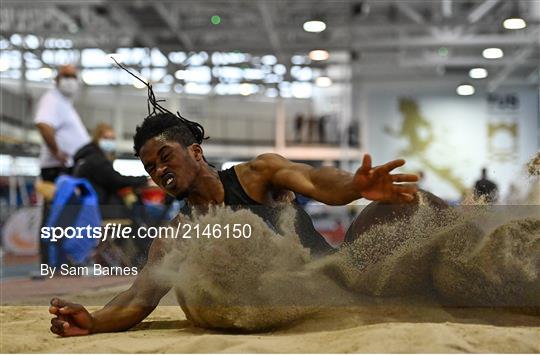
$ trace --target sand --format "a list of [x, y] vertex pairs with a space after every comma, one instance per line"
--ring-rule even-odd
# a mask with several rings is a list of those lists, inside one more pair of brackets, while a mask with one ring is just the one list
[[[2, 306], [0, 316], [0, 352], [82, 353], [87, 352], [201, 353], [214, 352], [308, 352], [312, 353], [337, 352], [439, 352], [540, 353], [540, 318], [517, 307], [493, 308], [470, 307], [470, 297], [478, 297], [477, 290], [465, 297], [466, 306], [460, 304], [449, 307], [440, 302], [439, 292], [445, 292], [451, 299], [456, 300], [451, 288], [445, 291], [432, 283], [434, 277], [453, 287], [457, 287], [465, 280], [459, 294], [474, 282], [482, 282], [489, 286], [491, 272], [508, 277], [517, 273], [520, 287], [529, 281], [534, 287], [536, 278], [534, 261], [536, 242], [537, 221], [507, 215], [508, 221], [474, 212], [476, 219], [462, 220], [429, 239], [434, 220], [417, 221], [426, 229], [422, 234], [405, 233], [410, 237], [387, 241], [385, 249], [374, 243], [369, 247], [378, 252], [355, 272], [348, 287], [329, 276], [326, 266], [332, 265], [332, 271], [341, 270], [333, 260], [339, 255], [312, 261], [291, 230], [291, 221], [294, 216], [286, 213], [281, 227], [274, 232], [256, 217], [245, 215], [246, 211], [217, 211], [195, 220], [212, 224], [223, 218], [231, 222], [250, 220], [259, 237], [236, 243], [223, 240], [184, 243], [169, 255], [156, 277], [175, 286], [148, 319], [128, 332], [92, 335], [88, 337], [60, 338], [49, 332], [50, 318], [46, 306], [20, 306], [25, 300], [19, 300], [17, 306]], [[104, 304], [128, 285], [63, 297], [84, 304]], [[470, 250], [482, 263], [474, 262], [477, 279], [472, 279], [460, 269], [470, 264], [455, 264], [456, 260], [470, 260]], [[400, 231], [387, 224], [360, 241], [366, 249], [379, 233]], [[408, 283], [415, 275], [433, 288], [411, 287]], [[478, 239], [470, 238], [471, 245], [464, 245], [449, 236], [477, 235]], [[365, 270], [369, 270], [369, 276], [359, 283], [354, 277], [364, 277]], [[523, 249], [507, 240], [525, 242]], [[442, 256], [434, 257], [428, 250], [438, 250]], [[183, 307], [174, 306], [178, 295]], [[441, 267], [449, 260], [455, 263], [450, 266]], [[446, 271], [440, 274], [433, 273], [439, 268]], [[502, 299], [513, 299], [502, 293]], [[509, 258], [496, 259], [499, 254]], [[408, 227], [399, 223], [398, 228]], [[101, 308], [93, 305], [90, 310]]]
[[311, 260], [308, 250], [302, 247], [297, 236], [294, 232], [294, 209], [289, 206], [283, 206], [283, 212], [280, 216], [279, 231], [272, 230], [261, 218], [246, 210], [234, 211], [226, 207], [214, 208], [204, 215], [196, 216], [184, 222], [202, 226], [249, 223], [252, 231], [251, 237], [235, 239], [211, 238], [176, 240], [172, 251], [167, 254], [162, 265], [155, 272], [155, 277], [173, 287], [184, 312], [195, 325], [206, 328], [231, 330], [249, 332], [273, 329], [309, 315], [323, 307], [346, 304], [350, 304], [352, 297], [347, 291], [342, 289], [327, 276], [313, 271], [306, 267]]
[[540, 176], [540, 151], [538, 151], [535, 156], [534, 156], [527, 162], [526, 166], [527, 168], [527, 172], [529, 176]]
[[[431, 352], [503, 352], [540, 353], [540, 259], [540, 221], [537, 206], [503, 210], [490, 206], [469, 205], [445, 210], [435, 209], [420, 196], [420, 205], [414, 213], [390, 223], [372, 226], [333, 255], [313, 260], [293, 230], [294, 211], [282, 206], [281, 224], [273, 230], [261, 219], [247, 211], [235, 211], [225, 208], [216, 208], [185, 222], [201, 224], [250, 223], [253, 233], [250, 239], [198, 239], [171, 241], [171, 249], [160, 266], [153, 270], [156, 280], [171, 285], [174, 289], [147, 320], [125, 334], [100, 334], [78, 338], [58, 338], [48, 332], [50, 318], [45, 307], [3, 306], [1, 312], [1, 352]], [[104, 301], [119, 292], [118, 288], [65, 297], [84, 304]], [[165, 306], [177, 302], [182, 306]]]
[[[536, 317], [498, 310], [445, 308], [425, 302], [421, 304], [410, 302], [386, 302], [372, 301], [352, 308], [338, 307], [320, 312], [275, 331], [251, 334], [233, 334], [194, 327], [186, 318], [179, 306], [160, 306], [142, 323], [132, 330], [121, 333], [97, 334], [85, 337], [61, 338], [49, 333], [50, 319], [45, 306], [5, 306], [0, 308], [0, 352], [5, 353], [102, 353], [138, 352], [145, 353], [181, 353], [238, 352], [263, 353], [304, 352], [310, 353], [373, 352], [379, 353], [394, 352], [410, 352], [449, 353], [462, 352], [493, 353], [539, 353], [540, 320]], [[116, 288], [65, 297], [79, 302], [86, 303], [100, 298], [104, 303], [120, 290]], [[175, 302], [172, 292], [164, 303]]]
[[[540, 221], [537, 207], [530, 207], [524, 211], [486, 206], [469, 206], [465, 208], [435, 208], [428, 197], [422, 193], [419, 197], [419, 206], [391, 222], [373, 225], [342, 247], [335, 255], [316, 260], [301, 245], [293, 227], [294, 214], [291, 207], [283, 207], [281, 212], [282, 224], [274, 231], [261, 218], [246, 210], [234, 211], [226, 207], [216, 207], [204, 214], [195, 216], [185, 222], [207, 226], [240, 223], [250, 223], [253, 235], [248, 239], [205, 238], [174, 241], [173, 251], [166, 256], [165, 261], [155, 272], [155, 277], [172, 286], [184, 311], [193, 324], [204, 328], [251, 332], [275, 329], [309, 316], [315, 312], [336, 306], [355, 306], [366, 297], [428, 297], [437, 302], [465, 307], [511, 307], [515, 309], [532, 309], [532, 314], [540, 314]], [[379, 205], [380, 215], [387, 216], [386, 206]]]

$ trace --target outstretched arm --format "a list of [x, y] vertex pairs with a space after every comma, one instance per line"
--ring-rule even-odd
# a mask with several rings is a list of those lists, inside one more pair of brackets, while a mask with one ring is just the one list
[[417, 175], [407, 174], [390, 174], [391, 171], [405, 164], [405, 160], [395, 160], [377, 167], [371, 167], [371, 156], [366, 153], [361, 167], [353, 174], [331, 167], [314, 168], [306, 164], [294, 163], [276, 154], [263, 154], [252, 162], [253, 168], [260, 171], [261, 173], [272, 186], [293, 191], [330, 205], [344, 205], [362, 197], [368, 199], [376, 201], [401, 202], [412, 201], [417, 190], [416, 186], [409, 184], [400, 184], [404, 182], [414, 182], [418, 180]]
[[93, 333], [121, 331], [129, 329], [144, 320], [156, 307], [163, 296], [169, 291], [170, 286], [159, 283], [152, 275], [152, 268], [161, 258], [163, 252], [161, 240], [156, 239], [150, 248], [148, 262], [131, 287], [118, 295], [103, 308], [91, 314], [81, 305], [55, 298], [51, 299], [50, 313], [57, 316], [51, 320], [51, 331], [61, 336], [68, 336], [87, 335]]

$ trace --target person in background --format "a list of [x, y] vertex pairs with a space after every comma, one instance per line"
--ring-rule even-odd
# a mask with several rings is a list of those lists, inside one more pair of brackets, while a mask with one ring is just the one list
[[126, 187], [138, 188], [146, 185], [148, 181], [147, 176], [124, 176], [117, 172], [113, 167], [113, 161], [115, 157], [116, 149], [115, 133], [112, 127], [106, 123], [99, 123], [94, 130], [91, 142], [85, 145], [77, 151], [74, 157], [74, 176], [88, 179], [96, 191], [98, 195], [102, 213], [104, 218], [116, 218], [125, 217], [126, 211], [117, 207], [125, 205], [118, 193], [119, 190]]
[[299, 113], [295, 117], [294, 123], [295, 131], [295, 139], [296, 143], [300, 143], [302, 140], [302, 135], [304, 119], [303, 115]]
[[318, 121], [318, 129], [319, 143], [326, 143], [326, 130], [327, 116], [325, 115], [321, 115]]
[[307, 119], [307, 143], [313, 144], [312, 143], [316, 142], [316, 136], [315, 138], [318, 122], [317, 124], [317, 119], [314, 115], [310, 115]]
[[[34, 120], [36, 126], [44, 142], [41, 146], [40, 157], [41, 179], [47, 182], [54, 182], [60, 174], [69, 174], [71, 171], [73, 155], [80, 147], [89, 142], [90, 138], [87, 131], [73, 105], [73, 100], [78, 90], [79, 85], [76, 68], [70, 64], [58, 68], [58, 72], [55, 82], [55, 87], [44, 94], [39, 100]], [[40, 237], [40, 246], [41, 262], [46, 263], [48, 259], [46, 243]], [[42, 225], [46, 223], [50, 207], [49, 202], [44, 202]]]
[[474, 188], [474, 194], [475, 198], [479, 198], [482, 196], [484, 196], [486, 202], [492, 203], [497, 201], [498, 195], [498, 188], [496, 184], [487, 178], [487, 172], [486, 168], [482, 168], [482, 175], [480, 180], [476, 181]]

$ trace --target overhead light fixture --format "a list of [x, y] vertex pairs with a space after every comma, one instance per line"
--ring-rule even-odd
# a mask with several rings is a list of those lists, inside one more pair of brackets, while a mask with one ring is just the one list
[[518, 1], [514, 1], [513, 4], [513, 9], [510, 14], [510, 16], [503, 21], [503, 26], [505, 29], [512, 30], [516, 30], [525, 28], [527, 25], [525, 21], [520, 14], [520, 5]]
[[488, 75], [488, 73], [486, 69], [482, 68], [472, 68], [469, 72], [469, 77], [473, 79], [482, 79], [487, 77]]
[[527, 26], [526, 22], [523, 18], [517, 17], [512, 17], [505, 19], [503, 23], [503, 27], [507, 29], [512, 30], [522, 29], [526, 27]]
[[[124, 59], [122, 54], [116, 53], [108, 53], [105, 55], [109, 58], [112, 58], [121, 64]], [[112, 59], [111, 60], [112, 62]]]
[[3, 58], [0, 58], [0, 72], [3, 72], [8, 70], [9, 68], [10, 70], [10, 65], [8, 61]]
[[185, 78], [185, 71], [183, 70], [177, 70], [174, 74], [175, 78], [179, 80], [184, 80]]
[[440, 47], [437, 51], [438, 55], [441, 57], [448, 57], [449, 51], [447, 47]]
[[[134, 79], [133, 82], [133, 86], [138, 89], [142, 89], [146, 87], [145, 83], [142, 82], [136, 79]], [[141, 79], [145, 81], [143, 82], [148, 82], [144, 79]]]
[[483, 50], [482, 54], [484, 58], [489, 59], [495, 59], [502, 58], [504, 54], [502, 50], [502, 49], [494, 47], [492, 48], [487, 48]]
[[329, 77], [323, 76], [316, 78], [315, 81], [316, 86], [321, 87], [328, 87], [332, 85], [332, 81]]
[[309, 58], [314, 61], [320, 61], [327, 60], [329, 57], [329, 53], [325, 50], [314, 50], [310, 52], [309, 53]]
[[42, 78], [47, 79], [52, 77], [53, 76], [53, 72], [51, 68], [45, 67], [43, 67], [39, 69], [39, 73]]
[[317, 20], [314, 20], [310, 21], [306, 21], [303, 25], [303, 29], [307, 32], [312, 32], [316, 33], [324, 31], [326, 28], [326, 24], [322, 21]]
[[252, 85], [253, 84], [245, 83], [241, 83], [239, 87], [239, 91], [240, 95], [244, 96], [248, 96], [254, 93], [254, 91]]
[[218, 15], [213, 15], [210, 20], [213, 25], [219, 25], [221, 22], [221, 17]]
[[462, 84], [458, 86], [456, 90], [457, 94], [461, 96], [469, 96], [474, 94], [475, 92], [475, 87], [469, 84]]

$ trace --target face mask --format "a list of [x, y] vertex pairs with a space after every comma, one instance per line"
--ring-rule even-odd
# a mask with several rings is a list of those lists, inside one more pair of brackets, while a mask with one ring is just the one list
[[115, 140], [109, 139], [100, 139], [98, 143], [99, 147], [106, 153], [114, 153], [116, 150], [116, 144]]
[[75, 78], [60, 78], [58, 84], [58, 88], [60, 92], [64, 95], [69, 98], [71, 98], [75, 96], [78, 90], [79, 84], [77, 79]]

